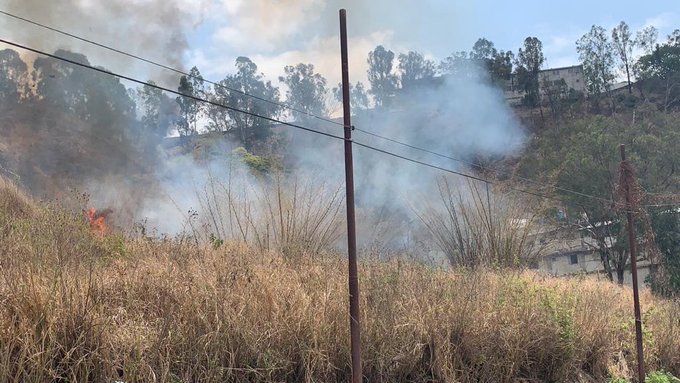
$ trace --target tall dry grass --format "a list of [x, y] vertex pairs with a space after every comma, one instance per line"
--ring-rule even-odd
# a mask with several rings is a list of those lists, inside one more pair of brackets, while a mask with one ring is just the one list
[[344, 199], [341, 187], [315, 180], [302, 181], [297, 177], [284, 178], [282, 174], [277, 174], [271, 178], [261, 177], [256, 179], [232, 174], [225, 181], [213, 176], [208, 181], [199, 196], [206, 218], [199, 232], [208, 232], [221, 241], [228, 240], [238, 240], [264, 251], [278, 251], [288, 255], [317, 253], [329, 250], [333, 247], [342, 231]]
[[[21, 196], [2, 196], [0, 200], [24, 200], [32, 214], [3, 213], [0, 218], [0, 382], [214, 382], [347, 382], [350, 372], [345, 261], [338, 257], [301, 256], [292, 258], [273, 251], [264, 257], [262, 251], [241, 241], [228, 241], [218, 248], [179, 240], [127, 240], [113, 235], [101, 241], [91, 235], [83, 218], [52, 205], [38, 205]], [[401, 261], [383, 262], [365, 261], [360, 264], [363, 351], [365, 382], [545, 382], [604, 381], [613, 374], [629, 377], [634, 365], [634, 342], [631, 293], [612, 284], [573, 279], [542, 279], [531, 273], [452, 270], [444, 271]], [[680, 374], [680, 304], [642, 295], [647, 366]], [[0, 194], [18, 192], [4, 187]]]
[[443, 252], [452, 266], [476, 267], [480, 266], [495, 267], [517, 267], [528, 264], [540, 256], [542, 247], [536, 239], [538, 214], [526, 208], [526, 201], [520, 201], [514, 195], [495, 190], [488, 185], [470, 181], [462, 185], [453, 185], [450, 179], [443, 177], [438, 180], [439, 198], [430, 199], [425, 207], [416, 210], [418, 216], [431, 233], [434, 241]]

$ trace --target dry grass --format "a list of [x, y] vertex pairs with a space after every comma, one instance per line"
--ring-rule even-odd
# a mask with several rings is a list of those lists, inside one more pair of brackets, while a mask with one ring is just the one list
[[261, 251], [276, 251], [288, 255], [296, 255], [302, 253], [313, 254], [329, 250], [335, 243], [340, 235], [343, 222], [341, 212], [344, 206], [342, 190], [339, 186], [331, 186], [322, 182], [306, 181], [301, 183], [297, 177], [284, 178], [282, 174], [278, 174], [272, 179], [263, 177], [256, 179], [231, 174], [226, 182], [212, 176], [199, 196], [206, 219], [197, 234], [207, 231], [220, 240], [238, 240], [257, 248]]
[[[240, 242], [228, 242], [216, 249], [181, 240], [126, 240], [112, 235], [101, 241], [91, 236], [83, 219], [52, 206], [36, 205], [27, 200], [33, 215], [0, 214], [0, 382], [231, 382], [339, 382], [349, 380], [349, 359], [346, 266], [341, 257], [286, 257], [277, 252], [264, 253]], [[444, 271], [409, 263], [365, 261], [360, 265], [364, 368], [367, 382], [542, 382], [605, 381], [611, 373], [626, 375], [633, 371], [634, 347], [631, 293], [612, 284], [572, 279], [540, 279], [532, 273], [477, 271]], [[680, 375], [680, 305], [643, 294], [642, 307], [645, 318], [645, 342], [650, 369], [663, 369]]]
[[451, 265], [469, 267], [485, 266], [498, 267], [516, 267], [525, 265], [537, 258], [542, 250], [535, 237], [537, 214], [526, 208], [526, 200], [523, 204], [514, 196], [475, 182], [469, 182], [465, 185], [455, 185], [447, 178], [443, 177], [438, 180], [439, 197], [416, 213], [431, 233], [435, 242], [447, 257]]

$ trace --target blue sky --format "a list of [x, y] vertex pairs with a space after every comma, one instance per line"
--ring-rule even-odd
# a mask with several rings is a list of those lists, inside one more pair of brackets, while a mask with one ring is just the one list
[[[553, 0], [536, 1], [388, 0], [112, 0], [105, 2], [94, 0], [0, 0], [0, 8], [123, 50], [186, 69], [197, 65], [206, 78], [217, 81], [234, 70], [234, 60], [241, 55], [250, 57], [267, 77], [275, 82], [285, 66], [302, 62], [314, 64], [332, 87], [339, 82], [338, 8], [347, 8], [350, 37], [350, 76], [353, 81], [366, 79], [366, 56], [379, 43], [398, 53], [415, 49], [438, 62], [453, 51], [469, 50], [478, 37], [485, 37], [495, 43], [497, 49], [517, 51], [526, 36], [536, 36], [543, 42], [547, 68], [578, 63], [574, 42], [595, 24], [610, 29], [624, 19], [634, 32], [646, 25], [656, 25], [661, 40], [674, 29], [680, 28], [680, 0], [619, 1]], [[11, 39], [50, 51], [65, 48], [85, 53], [94, 63], [125, 74], [156, 79], [175, 79], [143, 63], [122, 59], [112, 54], [1, 16], [0, 26]], [[177, 33], [186, 35], [189, 44], [185, 47], [174, 45]]]
[[583, 0], [531, 1], [520, 2], [484, 0], [474, 2], [434, 0], [423, 1], [297, 0], [263, 1], [225, 0], [211, 3], [204, 11], [195, 27], [188, 31], [191, 47], [186, 56], [187, 65], [196, 64], [209, 78], [220, 78], [232, 70], [235, 56], [243, 55], [251, 57], [268, 77], [276, 79], [284, 66], [302, 61], [314, 63], [331, 84], [337, 83], [338, 41], [338, 9], [342, 7], [348, 10], [350, 38], [350, 63], [351, 75], [354, 80], [365, 80], [365, 62], [368, 51], [380, 43], [397, 52], [417, 50], [438, 61], [454, 51], [469, 50], [478, 37], [485, 37], [495, 43], [498, 49], [517, 51], [526, 36], [535, 36], [542, 40], [548, 68], [578, 63], [574, 42], [595, 24], [601, 25], [609, 30], [624, 19], [634, 32], [646, 25], [652, 24], [658, 28], [660, 41], [674, 29], [680, 28], [680, 1], [661, 0], [639, 1], [587, 1]]

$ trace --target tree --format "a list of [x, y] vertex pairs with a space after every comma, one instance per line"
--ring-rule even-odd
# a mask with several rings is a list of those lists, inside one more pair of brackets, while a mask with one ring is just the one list
[[519, 49], [516, 61], [518, 84], [520, 88], [526, 92], [525, 103], [530, 106], [537, 106], [540, 102], [540, 95], [539, 72], [545, 60], [542, 50], [542, 43], [537, 37], [527, 37], [524, 41], [523, 48]]
[[505, 81], [511, 79], [514, 54], [510, 51], [498, 51], [492, 42], [484, 38], [480, 38], [475, 43], [469, 55], [469, 59], [474, 62], [478, 67], [483, 69], [493, 84], [499, 85], [503, 85]]
[[20, 98], [28, 92], [27, 82], [28, 78], [27, 66], [16, 51], [10, 49], [0, 50], [0, 96], [8, 103], [14, 103], [18, 102]]
[[479, 38], [475, 43], [470, 54], [470, 59], [476, 60], [480, 62], [480, 66], [487, 67], [487, 63], [497, 54], [497, 50], [494, 46], [494, 43], [490, 41], [485, 38]]
[[650, 282], [652, 290], [665, 295], [680, 294], [680, 214], [677, 209], [661, 208], [651, 208], [650, 214], [651, 224], [654, 230], [656, 243], [659, 251], [661, 255], [666, 278], [660, 279], [651, 274]]
[[[124, 86], [117, 77], [97, 72], [51, 57], [42, 57], [35, 60], [33, 77], [36, 85], [36, 98], [44, 104], [72, 113], [91, 126], [101, 137], [104, 142], [108, 138], [117, 141], [121, 141], [117, 138], [121, 132], [128, 132], [136, 115], [136, 106]], [[84, 55], [62, 50], [57, 50], [54, 55], [87, 65], [91, 65]]]
[[328, 92], [326, 79], [321, 74], [315, 73], [313, 65], [300, 63], [294, 66], [286, 66], [284, 69], [285, 76], [280, 76], [279, 80], [285, 84], [288, 88], [286, 95], [287, 103], [294, 108], [303, 111], [309, 115], [298, 114], [293, 117], [297, 120], [308, 119], [308, 115], [323, 116], [327, 116], [326, 96]]
[[[205, 83], [203, 78], [200, 72], [196, 66], [195, 66], [190, 69], [189, 76], [190, 80], [193, 91], [193, 95], [196, 97], [206, 99], [206, 92]], [[195, 101], [193, 111], [194, 115], [192, 116], [191, 121], [193, 125], [191, 130], [196, 131], [197, 129], [197, 123], [205, 109], [206, 105], [201, 102]]]
[[676, 39], [671, 35], [666, 43], [661, 45], [657, 45], [652, 53], [642, 56], [636, 64], [636, 72], [641, 81], [640, 82], [648, 92], [659, 93], [662, 95], [662, 107], [666, 111], [675, 106], [680, 105], [680, 40]]
[[560, 79], [555, 81], [544, 79], [541, 85], [543, 92], [547, 99], [553, 116], [557, 121], [562, 113], [563, 106], [564, 102], [570, 94], [569, 88], [564, 79]]
[[622, 20], [619, 25], [612, 30], [612, 37], [613, 45], [620, 61], [621, 69], [625, 71], [627, 78], [628, 92], [632, 95], [631, 77], [633, 48], [635, 47], [635, 41], [631, 39], [631, 33], [627, 24]]
[[493, 56], [489, 69], [492, 81], [496, 84], [502, 85], [506, 81], [511, 80], [512, 76], [513, 66], [513, 61], [515, 57], [512, 51], [501, 51]]
[[397, 88], [398, 78], [393, 72], [394, 53], [385, 49], [382, 45], [378, 45], [373, 51], [369, 52], [368, 63], [369, 67], [367, 71], [368, 78], [371, 88], [369, 91], [373, 97], [377, 107], [387, 106], [390, 100], [394, 95]]
[[411, 51], [406, 54], [399, 54], [398, 59], [399, 63], [398, 68], [401, 73], [401, 86], [405, 89], [434, 78], [436, 66], [433, 60], [425, 59], [423, 55], [415, 51]]
[[668, 36], [668, 45], [678, 47], [676, 46], [680, 46], [680, 29], [676, 29], [669, 35]]
[[610, 97], [612, 111], [614, 111], [615, 107], [611, 93], [611, 83], [615, 77], [613, 72], [614, 62], [614, 54], [611, 43], [608, 38], [605, 29], [599, 26], [593, 25], [590, 31], [584, 35], [576, 42], [576, 46], [579, 57], [583, 65], [587, 89], [590, 94], [596, 101], [602, 93], [606, 93]]
[[[368, 96], [366, 92], [365, 88], [362, 82], [357, 82], [354, 86], [350, 83], [350, 106], [352, 111], [360, 111], [368, 109], [369, 103]], [[342, 84], [343, 83], [339, 83], [338, 86], [333, 88], [332, 90], [336, 100], [343, 103]]]
[[198, 68], [194, 66], [190, 71], [188, 76], [181, 76], [178, 91], [182, 94], [189, 97], [178, 96], [176, 100], [180, 110], [180, 115], [177, 121], [177, 127], [181, 136], [189, 136], [197, 133], [198, 127], [198, 122], [204, 108], [204, 104], [194, 98], [205, 98], [206, 93], [203, 79]]
[[[196, 115], [196, 101], [189, 97], [181, 96], [176, 97], [176, 101], [179, 107], [180, 113], [177, 120], [177, 129], [181, 137], [182, 136], [191, 136], [197, 132], [193, 129], [194, 123], [194, 118]], [[193, 96], [194, 92], [191, 81], [185, 75], [181, 76], [178, 88], [178, 92], [183, 95], [189, 96]]]
[[141, 108], [142, 116], [141, 118], [142, 126], [145, 130], [159, 137], [165, 136], [171, 125], [177, 120], [176, 111], [177, 107], [176, 103], [161, 90], [154, 87], [155, 82], [149, 80], [144, 86], [137, 89], [137, 97]]
[[[68, 64], [60, 60], [49, 57], [39, 57], [34, 62], [33, 80], [36, 88], [36, 97], [49, 105], [62, 108], [80, 115], [86, 115], [85, 108], [87, 97], [86, 93], [87, 89], [83, 85], [93, 73], [84, 68]], [[56, 50], [55, 56], [62, 57], [81, 64], [90, 65], [89, 60], [83, 55], [64, 50]]]
[[[578, 217], [572, 223], [591, 238], [594, 249], [599, 254], [604, 270], [610, 279], [623, 284], [624, 273], [629, 265], [628, 244], [624, 230], [625, 215], [610, 202], [618, 199], [615, 192], [618, 179], [618, 168], [620, 159], [617, 151], [619, 143], [627, 143], [627, 155], [637, 170], [637, 177], [643, 189], [655, 193], [676, 193], [680, 188], [680, 178], [675, 171], [680, 165], [680, 159], [665, 154], [679, 150], [680, 134], [675, 128], [674, 116], [667, 116], [661, 113], [647, 115], [645, 121], [629, 122], [620, 117], [591, 117], [579, 120], [571, 120], [559, 129], [546, 131], [533, 142], [522, 160], [520, 174], [552, 181], [561, 200], [566, 203], [571, 217]], [[565, 189], [580, 191], [579, 195], [564, 191]], [[646, 233], [639, 229], [638, 233], [641, 239]], [[655, 235], [664, 234], [657, 230]], [[645, 248], [639, 253], [644, 256]]]
[[453, 52], [453, 53], [440, 62], [439, 67], [440, 72], [457, 77], [472, 77], [472, 60], [469, 56], [468, 52], [464, 51]]
[[235, 62], [237, 70], [235, 74], [229, 75], [214, 86], [214, 94], [210, 96], [211, 100], [219, 104], [226, 105], [263, 117], [262, 118], [217, 106], [210, 106], [207, 111], [209, 121], [208, 125], [209, 129], [214, 131], [235, 132], [237, 137], [244, 146], [249, 150], [256, 142], [264, 140], [269, 136], [271, 122], [265, 118], [276, 118], [279, 114], [282, 107], [278, 104], [280, 96], [278, 88], [274, 87], [270, 81], [264, 81], [264, 75], [259, 72], [256, 64], [246, 57], [238, 57]]
[[641, 48], [645, 54], [651, 54], [653, 51], [658, 37], [658, 33], [657, 29], [653, 26], [648, 26], [643, 29], [637, 32], [635, 41], [635, 45]]

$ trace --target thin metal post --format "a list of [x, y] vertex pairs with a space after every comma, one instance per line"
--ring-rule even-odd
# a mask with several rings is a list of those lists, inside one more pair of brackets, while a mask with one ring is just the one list
[[358, 280], [356, 233], [355, 214], [353, 168], [352, 145], [352, 132], [350, 102], [348, 54], [347, 41], [346, 12], [344, 8], [339, 11], [340, 23], [342, 81], [343, 111], [344, 122], [346, 193], [348, 245], [349, 278], [350, 327], [351, 339], [352, 383], [362, 383], [362, 371], [360, 337], [359, 287]]
[[[644, 359], [643, 348], [641, 315], [640, 308], [638, 284], [636, 260], [636, 247], [633, 217], [632, 211], [633, 207], [631, 203], [630, 188], [630, 178], [624, 175], [623, 179], [625, 191], [627, 224], [631, 263], [631, 269], [633, 289], [635, 323], [638, 379], [640, 383], [645, 382]], [[626, 162], [625, 145], [621, 143], [620, 148], [621, 158], [622, 162]]]

